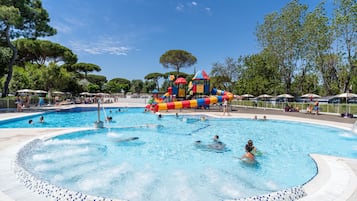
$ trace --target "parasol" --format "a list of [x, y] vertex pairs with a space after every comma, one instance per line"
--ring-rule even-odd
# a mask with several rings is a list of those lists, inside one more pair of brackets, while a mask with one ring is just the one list
[[281, 94], [276, 97], [281, 98], [293, 98], [295, 97], [289, 94]]
[[20, 90], [16, 91], [19, 93], [34, 93], [35, 91], [31, 89], [22, 89]]
[[300, 97], [305, 98], [319, 98], [322, 97], [316, 94], [310, 93], [308, 93], [303, 95]]
[[[357, 94], [351, 93], [343, 93], [333, 96], [336, 98], [346, 98], [346, 104], [348, 104], [349, 112], [350, 114], [350, 107], [348, 103], [348, 99], [351, 98], [356, 98], [357, 96]], [[346, 112], [347, 114], [347, 111]]]
[[177, 78], [175, 82], [175, 84], [186, 84], [187, 82], [185, 78], [179, 77], [181, 78]]
[[267, 94], [261, 94], [263, 95], [259, 95], [258, 98], [261, 99], [265, 99], [272, 98], [272, 96]]

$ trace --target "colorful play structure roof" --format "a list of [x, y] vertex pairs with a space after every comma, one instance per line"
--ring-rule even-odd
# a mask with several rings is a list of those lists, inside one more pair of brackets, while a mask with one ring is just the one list
[[202, 71], [198, 71], [193, 78], [193, 80], [208, 80], [210, 79], [206, 72], [203, 70]]
[[175, 84], [186, 84], [187, 82], [185, 78], [179, 77], [181, 78], [177, 78], [175, 82]]

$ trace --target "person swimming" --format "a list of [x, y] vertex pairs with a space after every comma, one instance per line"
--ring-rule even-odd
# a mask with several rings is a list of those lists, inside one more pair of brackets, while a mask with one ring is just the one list
[[208, 145], [208, 149], [209, 148], [213, 150], [220, 150], [220, 151], [225, 149], [225, 144], [223, 142], [219, 141]]
[[140, 138], [138, 137], [130, 137], [126, 138], [118, 138], [113, 141], [117, 142], [127, 142], [137, 140]]
[[253, 141], [252, 140], [248, 140], [247, 144], [245, 145], [245, 149], [246, 153], [239, 159], [247, 159], [251, 161], [255, 161], [255, 153], [257, 152], [256, 148], [253, 144]]
[[209, 144], [203, 144], [202, 141], [198, 140], [199, 141], [195, 141], [195, 147], [200, 149], [210, 151], [221, 152], [226, 151], [226, 146], [223, 142], [219, 141], [219, 136], [217, 135], [216, 134], [213, 138], [213, 143]]
[[106, 119], [106, 121], [110, 122], [114, 119], [110, 116], [108, 116]]

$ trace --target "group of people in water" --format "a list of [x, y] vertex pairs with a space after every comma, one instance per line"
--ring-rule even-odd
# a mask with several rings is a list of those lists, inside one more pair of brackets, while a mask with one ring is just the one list
[[[44, 117], [42, 116], [40, 116], [39, 121], [40, 123], [44, 123]], [[29, 124], [33, 124], [34, 122], [31, 118], [28, 122]]]
[[[222, 152], [226, 151], [226, 145], [222, 142], [219, 140], [219, 136], [217, 135], [216, 134], [213, 138], [213, 142], [210, 144], [203, 144], [202, 141], [198, 140], [199, 141], [195, 141], [195, 144], [196, 148], [204, 150], [207, 150], [217, 152]], [[260, 153], [257, 149], [253, 144], [253, 141], [249, 139], [246, 145], [245, 146], [245, 153], [238, 159], [249, 162], [253, 162], [255, 161], [255, 157]]]
[[[201, 140], [195, 141], [195, 144], [196, 148], [217, 152], [222, 152], [227, 151], [226, 146], [226, 144], [221, 141], [220, 140], [218, 135], [214, 135], [213, 138], [213, 142], [209, 144], [203, 144]], [[245, 146], [245, 152], [239, 159], [250, 162], [254, 162], [255, 160], [255, 156], [259, 153], [254, 145], [252, 140], [248, 140], [247, 144]], [[138, 137], [133, 137], [129, 138], [117, 139], [117, 142], [124, 142], [131, 141], [139, 139]], [[44, 117], [40, 115], [39, 121], [40, 123], [44, 123]], [[112, 117], [108, 116], [106, 120], [108, 121], [112, 121]], [[34, 122], [31, 118], [28, 122], [29, 124], [33, 124]], [[201, 121], [205, 121], [205, 117], [203, 116], [202, 115], [201, 120]], [[158, 114], [158, 118], [162, 118], [161, 114]], [[257, 119], [257, 116], [254, 116], [254, 119]], [[264, 116], [263, 119], [266, 120], [266, 116]], [[176, 117], [178, 117], [178, 115], [176, 112]]]
[[219, 140], [219, 136], [217, 135], [216, 134], [213, 138], [213, 143], [207, 145], [202, 143], [203, 142], [199, 140], [195, 142], [195, 146], [200, 149], [213, 151], [217, 152], [221, 152], [225, 151], [226, 145], [222, 142]]

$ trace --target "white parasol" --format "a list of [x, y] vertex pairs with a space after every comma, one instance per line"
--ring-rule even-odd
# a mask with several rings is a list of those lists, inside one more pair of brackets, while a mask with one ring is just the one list
[[357, 94], [351, 93], [343, 93], [336, 95], [333, 97], [338, 98], [356, 98], [357, 96]]
[[43, 94], [48, 92], [47, 91], [41, 90], [36, 90], [33, 92], [38, 94], [41, 93]]
[[274, 97], [273, 96], [266, 94], [261, 94], [263, 95], [259, 95], [258, 98], [262, 99], [266, 99]]
[[28, 89], [23, 89], [16, 91], [19, 93], [34, 93], [35, 91], [36, 90]]
[[[346, 98], [346, 104], [348, 104], [349, 112], [350, 114], [350, 107], [348, 103], [348, 99], [351, 98], [356, 98], [357, 96], [357, 94], [351, 93], [343, 93], [333, 96], [336, 98]], [[346, 112], [347, 114], [347, 111]]]
[[293, 98], [295, 97], [289, 94], [281, 94], [276, 97], [281, 98]]
[[318, 95], [313, 93], [308, 93], [301, 96], [303, 98], [318, 98], [322, 97]]
[[253, 98], [254, 96], [255, 95], [248, 94], [244, 94], [240, 96], [243, 98]]

